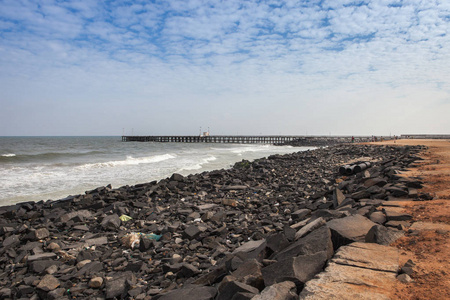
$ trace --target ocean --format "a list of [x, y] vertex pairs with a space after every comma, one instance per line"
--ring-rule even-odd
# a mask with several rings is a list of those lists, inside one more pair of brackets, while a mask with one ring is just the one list
[[278, 146], [259, 144], [222, 144], [200, 143], [182, 143], [122, 142], [120, 137], [0, 137], [0, 206], [26, 201], [55, 200], [64, 198], [70, 195], [77, 195], [101, 186], [111, 184], [113, 188], [158, 180], [169, 177], [174, 173], [185, 175], [193, 174], [218, 169], [229, 168], [235, 163], [243, 159], [252, 160], [275, 154], [283, 154], [307, 150], [312, 148], [302, 147]]

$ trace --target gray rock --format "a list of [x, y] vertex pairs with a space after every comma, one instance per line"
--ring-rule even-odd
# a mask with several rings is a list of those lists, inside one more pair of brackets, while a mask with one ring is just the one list
[[261, 270], [262, 266], [256, 259], [252, 259], [243, 263], [233, 272], [230, 274], [238, 281], [257, 288], [260, 289], [264, 288], [264, 282]]
[[408, 274], [404, 273], [405, 274], [401, 274], [397, 276], [397, 278], [400, 282], [405, 283], [409, 283], [414, 281], [412, 279]]
[[7, 248], [14, 247], [20, 244], [20, 240], [18, 235], [11, 235], [3, 240], [3, 244], [2, 244], [4, 248]]
[[323, 251], [327, 253], [327, 259], [331, 258], [333, 254], [333, 245], [331, 239], [331, 234], [330, 230], [327, 226], [323, 226], [313, 231], [306, 236], [298, 240], [287, 247], [281, 251], [272, 255], [272, 259], [278, 260], [282, 260], [300, 255], [312, 254]]
[[305, 283], [321, 271], [327, 260], [327, 253], [323, 251], [308, 255], [303, 255], [279, 261], [262, 269], [263, 278], [266, 286], [269, 286], [276, 283], [286, 281], [288, 280], [296, 282]]
[[179, 299], [186, 300], [213, 300], [217, 294], [217, 290], [215, 287], [203, 286], [192, 285], [190, 286], [186, 286], [181, 289], [177, 289], [167, 293], [158, 298], [160, 300], [181, 300]]
[[370, 229], [376, 224], [365, 217], [360, 215], [353, 215], [341, 219], [337, 219], [327, 222], [327, 226], [330, 228], [332, 235], [332, 240], [334, 248], [335, 249], [339, 248], [340, 246], [348, 244], [352, 242], [359, 241], [361, 242], [365, 240], [365, 237]]
[[200, 235], [201, 231], [200, 230], [197, 226], [193, 225], [189, 225], [183, 232], [183, 237], [188, 239], [191, 240], [196, 238]]
[[384, 211], [386, 215], [387, 221], [406, 221], [412, 219], [412, 216], [408, 214], [396, 211], [392, 209], [386, 208], [384, 208]]
[[74, 218], [79, 218], [77, 219], [83, 220], [87, 218], [91, 218], [92, 216], [91, 212], [87, 210], [78, 210], [80, 211], [76, 211], [65, 214], [59, 218], [62, 223], [66, 223], [70, 220]]
[[375, 223], [383, 225], [386, 221], [386, 218], [383, 212], [379, 211], [375, 211], [377, 212], [373, 212], [370, 216], [370, 220]]
[[267, 287], [260, 294], [253, 297], [252, 300], [298, 300], [297, 289], [295, 283], [291, 281], [285, 281], [283, 282], [277, 283]]
[[297, 240], [308, 233], [324, 225], [325, 224], [325, 220], [323, 218], [319, 217], [319, 218], [306, 225], [299, 230], [297, 232], [295, 236], [295, 240]]
[[27, 262], [32, 262], [38, 260], [49, 259], [57, 257], [55, 253], [40, 253], [38, 254], [28, 256]]
[[345, 200], [345, 196], [340, 189], [336, 188], [335, 188], [333, 192], [333, 204], [334, 208], [335, 208], [341, 205], [341, 203]]
[[238, 293], [249, 293], [258, 294], [259, 290], [256, 288], [237, 281], [228, 281], [230, 282], [221, 283], [218, 290], [219, 292], [218, 296], [217, 296], [216, 300], [232, 300], [234, 296]]
[[101, 225], [105, 230], [109, 230], [113, 231], [118, 229], [120, 227], [121, 223], [121, 221], [118, 215], [117, 214], [114, 214], [106, 216], [103, 220], [102, 219]]
[[116, 297], [123, 298], [134, 283], [136, 279], [133, 273], [129, 271], [126, 272], [121, 274], [106, 282], [106, 297], [107, 299], [111, 299]]
[[292, 213], [291, 214], [292, 219], [295, 221], [300, 221], [304, 219], [305, 217], [311, 213], [311, 210], [307, 209], [301, 209], [297, 210]]
[[381, 225], [374, 225], [369, 231], [366, 236], [365, 238], [365, 242], [368, 243], [375, 243], [383, 245], [389, 245], [394, 242], [398, 239], [404, 236], [404, 232], [394, 229], [390, 229], [385, 227]]
[[52, 275], [48, 274], [47, 273], [41, 280], [37, 286], [38, 289], [40, 289], [44, 291], [51, 291], [57, 288], [60, 284], [59, 280]]

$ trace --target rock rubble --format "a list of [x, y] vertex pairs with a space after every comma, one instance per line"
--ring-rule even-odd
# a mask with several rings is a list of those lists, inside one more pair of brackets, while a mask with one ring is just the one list
[[[251, 162], [247, 161], [238, 162], [232, 168], [185, 176], [177, 174], [163, 180], [114, 189], [110, 186], [101, 187], [83, 194], [55, 201], [26, 202], [0, 208], [0, 287], [0, 299], [196, 299], [295, 299], [304, 290], [305, 284], [326, 268], [337, 249], [354, 242], [389, 243], [402, 235], [400, 222], [410, 222], [410, 216], [380, 206], [404, 199], [428, 199], [429, 195], [416, 192], [423, 185], [419, 179], [401, 177], [398, 173], [417, 160], [422, 147], [404, 147], [353, 145], [339, 145], [286, 155], [274, 155]], [[363, 158], [371, 162], [371, 167], [355, 175], [341, 176], [338, 167]]]

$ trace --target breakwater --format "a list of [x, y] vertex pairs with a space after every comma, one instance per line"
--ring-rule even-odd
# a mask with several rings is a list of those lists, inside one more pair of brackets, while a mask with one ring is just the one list
[[[411, 217], [380, 206], [401, 198], [428, 199], [429, 195], [417, 191], [423, 185], [419, 180], [403, 178], [397, 174], [416, 160], [421, 147], [383, 147], [363, 145], [341, 145], [286, 155], [274, 155], [251, 162], [243, 161], [236, 164], [233, 168], [186, 176], [175, 174], [160, 181], [116, 188], [106, 186], [58, 201], [26, 202], [0, 208], [0, 266], [1, 298], [78, 299], [84, 298], [187, 299], [230, 300], [240, 293], [250, 295], [247, 299], [283, 284], [293, 299], [312, 292], [311, 279], [321, 272], [339, 248], [353, 242], [389, 243], [404, 232], [398, 229], [409, 225]], [[373, 164], [363, 172], [343, 177], [337, 172], [343, 162], [356, 160], [368, 156]]]

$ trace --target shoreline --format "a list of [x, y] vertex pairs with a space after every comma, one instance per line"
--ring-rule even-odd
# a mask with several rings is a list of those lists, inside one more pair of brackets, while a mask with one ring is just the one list
[[[346, 220], [356, 214], [376, 225], [371, 218], [381, 204], [401, 194], [417, 198], [430, 196], [420, 192], [411, 193], [399, 183], [398, 172], [420, 158], [415, 155], [424, 149], [417, 147], [372, 146], [348, 144], [285, 155], [274, 155], [251, 162], [247, 161], [237, 162], [232, 169], [211, 171], [185, 176], [175, 174], [163, 180], [115, 189], [102, 187], [65, 200], [43, 201], [0, 207], [0, 214], [7, 223], [0, 224], [1, 249], [0, 281], [10, 288], [0, 290], [1, 295], [52, 297], [132, 297], [137, 299], [170, 298], [168, 293], [214, 293], [209, 299], [226, 299], [223, 286], [256, 295], [275, 285], [278, 279], [269, 277], [267, 271], [284, 261], [278, 256], [288, 247], [303, 242], [321, 230], [325, 239], [321, 245], [328, 254], [351, 241], [361, 241], [361, 237], [343, 237], [336, 228], [329, 229], [332, 220]], [[304, 284], [322, 270], [331, 256], [310, 252], [282, 258], [294, 259], [323, 258], [314, 260], [314, 272], [302, 276], [292, 275], [289, 281], [295, 285], [295, 294], [299, 295]], [[354, 159], [371, 161], [373, 165], [364, 172], [345, 177], [338, 174], [338, 167]], [[235, 272], [248, 264], [259, 270], [255, 275], [248, 274], [241, 279]], [[367, 180], [382, 177], [387, 181], [382, 186], [379, 181], [370, 191], [364, 185]], [[224, 274], [233, 273], [235, 277], [224, 280]], [[158, 240], [149, 238], [149, 234], [160, 236]], [[132, 238], [138, 247], [130, 248]], [[191, 283], [204, 284], [188, 288]], [[282, 265], [289, 270], [292, 265]]]

